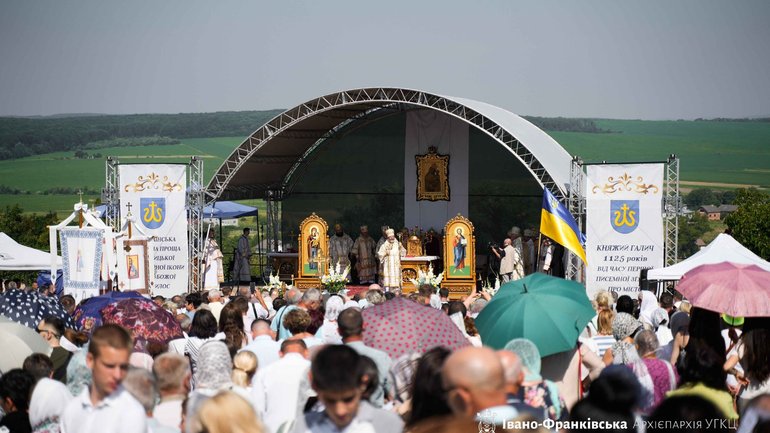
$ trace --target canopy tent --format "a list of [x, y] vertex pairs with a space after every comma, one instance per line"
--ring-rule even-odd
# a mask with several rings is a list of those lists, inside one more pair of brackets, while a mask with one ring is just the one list
[[752, 264], [770, 272], [770, 263], [764, 260], [746, 248], [728, 234], [719, 234], [711, 243], [689, 258], [677, 264], [667, 267], [655, 269], [650, 269], [647, 274], [648, 280], [659, 281], [678, 281], [685, 273], [698, 266], [706, 264], [713, 264], [727, 261], [740, 264]]
[[[51, 268], [51, 254], [19, 244], [10, 237], [4, 233], [0, 232], [0, 270], [5, 271], [37, 271]], [[62, 261], [61, 256], [56, 256], [55, 267], [60, 270]]]
[[205, 207], [203, 211], [204, 218], [228, 219], [252, 216], [257, 216], [259, 212], [257, 208], [230, 201], [220, 201]]

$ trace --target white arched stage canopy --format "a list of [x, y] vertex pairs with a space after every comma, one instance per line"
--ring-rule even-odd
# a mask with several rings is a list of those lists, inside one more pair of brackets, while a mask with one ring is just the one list
[[397, 88], [362, 88], [329, 94], [305, 102], [280, 114], [258, 129], [236, 148], [217, 171], [208, 186], [209, 195], [213, 200], [261, 198], [266, 197], [269, 191], [277, 192], [285, 189], [290, 183], [292, 175], [317, 147], [343, 129], [375, 120], [379, 117], [409, 107], [425, 108], [442, 112], [457, 118], [482, 131], [508, 150], [524, 165], [539, 184], [564, 199], [570, 181], [569, 176], [572, 157], [553, 138], [525, 119], [501, 108], [477, 101], [428, 93], [423, 91]]
[[[571, 184], [572, 156], [547, 134], [525, 119], [504, 109], [477, 101], [402, 88], [376, 87], [342, 91], [315, 98], [287, 110], [260, 127], [237, 147], [218, 169], [207, 187], [207, 202], [246, 199], [266, 199], [268, 203], [267, 237], [271, 242], [270, 249], [277, 249], [278, 239], [290, 239], [288, 232], [294, 229], [295, 218], [287, 218], [285, 199], [299, 196], [296, 185], [304, 170], [316, 163], [319, 153], [344, 137], [364, 131], [376, 124], [385, 125], [399, 114], [418, 111], [448, 118], [465, 128], [466, 154], [475, 154], [481, 146], [477, 145], [481, 140], [487, 149], [495, 147], [497, 159], [487, 158], [486, 165], [493, 165], [503, 158], [527, 181], [528, 208], [534, 208], [539, 217], [539, 198], [546, 187], [556, 196], [566, 200]], [[495, 228], [486, 230], [487, 238], [504, 234], [513, 224], [524, 224], [501, 216]], [[389, 139], [404, 155], [405, 138], [394, 133]], [[322, 194], [326, 183], [315, 180], [313, 193], [305, 192], [306, 196]], [[463, 189], [455, 189], [454, 200], [465, 194], [465, 208], [468, 213], [468, 185]], [[475, 197], [486, 195], [487, 186], [476, 184]], [[397, 185], [402, 198], [410, 185], [408, 181]], [[505, 176], [486, 173], [487, 177], [504, 182]], [[353, 152], [372, 152], [361, 146], [347, 149]], [[377, 139], [377, 134], [369, 132], [367, 144]], [[350, 217], [347, 224], [358, 226], [359, 220]], [[381, 222], [371, 220], [359, 222], [379, 226]], [[366, 191], [355, 191], [349, 195], [374, 194]], [[316, 211], [315, 205], [309, 205], [305, 214]], [[415, 157], [410, 154], [403, 159], [409, 163]], [[530, 213], [527, 223], [536, 225]], [[474, 210], [487, 205], [475, 203]], [[461, 182], [469, 183], [466, 166], [466, 176]], [[358, 203], [349, 201], [340, 208]], [[509, 200], [510, 196], [501, 196], [500, 201]], [[462, 156], [452, 156], [453, 160], [461, 160]], [[402, 224], [391, 217], [392, 224]], [[470, 133], [472, 138], [469, 146], [467, 137]], [[399, 153], [394, 146], [391, 153]], [[281, 234], [281, 224], [286, 228]], [[280, 211], [283, 200], [284, 212]], [[340, 215], [334, 215], [331, 222]]]

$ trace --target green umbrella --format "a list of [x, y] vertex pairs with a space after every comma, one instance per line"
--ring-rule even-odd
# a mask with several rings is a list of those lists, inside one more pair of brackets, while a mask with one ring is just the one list
[[515, 338], [525, 338], [535, 342], [542, 357], [572, 349], [576, 346], [579, 334], [596, 313], [591, 304], [582, 285], [575, 282], [537, 273], [518, 280], [503, 284], [497, 293], [477, 317], [476, 324], [484, 345], [497, 349], [503, 349], [506, 343]]

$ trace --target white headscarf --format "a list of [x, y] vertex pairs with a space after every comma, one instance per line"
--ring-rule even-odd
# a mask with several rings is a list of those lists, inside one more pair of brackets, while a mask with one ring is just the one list
[[201, 346], [196, 369], [195, 376], [196, 388], [213, 389], [223, 389], [232, 385], [231, 375], [233, 367], [229, 351], [225, 343], [219, 340], [209, 340]]
[[343, 310], [344, 303], [343, 299], [339, 296], [334, 295], [330, 296], [326, 302], [325, 309], [325, 314], [324, 318], [329, 321], [336, 321], [340, 312]]
[[31, 397], [29, 412], [30, 423], [33, 428], [47, 422], [52, 423], [58, 423], [59, 418], [70, 401], [73, 397], [65, 385], [58, 381], [46, 378], [38, 380]]
[[642, 298], [641, 302], [639, 318], [642, 323], [651, 327], [653, 326], [652, 315], [655, 310], [659, 307], [658, 304], [657, 299], [653, 293], [646, 290], [640, 292]]

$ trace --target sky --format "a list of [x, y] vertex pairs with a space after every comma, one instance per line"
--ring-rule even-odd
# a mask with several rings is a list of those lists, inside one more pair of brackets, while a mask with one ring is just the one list
[[65, 113], [167, 113], [288, 108], [334, 91], [371, 86], [396, 86], [483, 101], [523, 115], [641, 119], [679, 119], [770, 116], [770, 0], [656, 0], [408, 1], [264, 0], [3, 0], [0, 4], [0, 115], [45, 115]]

